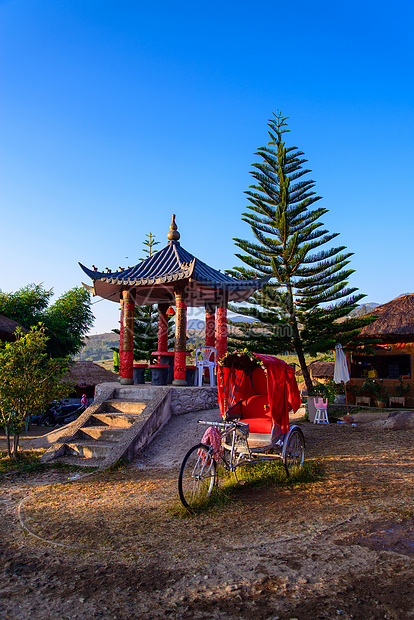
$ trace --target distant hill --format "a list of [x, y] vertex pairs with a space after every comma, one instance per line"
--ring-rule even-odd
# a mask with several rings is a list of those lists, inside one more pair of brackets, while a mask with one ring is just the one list
[[119, 346], [119, 335], [112, 333], [105, 333], [103, 334], [89, 336], [85, 346], [75, 358], [76, 361], [85, 361], [92, 360], [90, 361], [110, 360], [113, 356], [113, 352], [110, 347]]
[[201, 331], [205, 329], [205, 323], [203, 320], [197, 319], [189, 319], [187, 322], [187, 330]]
[[[205, 330], [205, 322], [200, 319], [189, 319], [187, 322], [187, 330], [201, 331]], [[237, 315], [233, 317], [231, 316], [228, 317], [228, 320], [237, 323], [241, 322], [250, 323], [254, 322], [255, 320], [254, 318], [246, 316], [247, 317]]]
[[256, 321], [255, 320], [253, 317], [245, 316], [241, 316], [237, 315], [239, 316], [229, 317], [228, 316], [228, 320], [234, 322], [252, 323]]
[[380, 305], [381, 304], [379, 304], [375, 302], [369, 302], [359, 306], [349, 313], [348, 317], [356, 317], [363, 316], [370, 312]]

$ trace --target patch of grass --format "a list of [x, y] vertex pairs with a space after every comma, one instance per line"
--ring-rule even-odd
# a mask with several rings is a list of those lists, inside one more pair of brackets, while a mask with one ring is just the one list
[[228, 488], [224, 485], [216, 486], [209, 498], [204, 502], [190, 508], [184, 507], [180, 501], [176, 501], [167, 511], [174, 517], [185, 518], [193, 517], [220, 508], [224, 507], [235, 499], [234, 495], [235, 495], [236, 488], [230, 487]]
[[238, 499], [238, 495], [243, 488], [250, 487], [292, 487], [317, 481], [322, 477], [321, 465], [316, 461], [306, 461], [302, 468], [294, 468], [288, 477], [281, 461], [269, 461], [241, 467], [236, 470], [237, 476], [220, 468], [218, 484], [206, 501], [192, 508], [185, 508], [180, 502], [176, 502], [169, 512], [174, 516], [182, 518], [196, 516], [215, 509], [224, 507]]
[[125, 467], [129, 465], [129, 461], [128, 460], [124, 458], [120, 458], [114, 463], [109, 466], [105, 469], [105, 472], [111, 472], [116, 471]]
[[[302, 468], [298, 467], [292, 468], [288, 477], [281, 461], [269, 461], [251, 465], [247, 465], [239, 468], [237, 473], [239, 480], [243, 481], [245, 485], [254, 487], [267, 486], [276, 486], [281, 487], [313, 482], [320, 477], [320, 467], [315, 461], [309, 461], [305, 462]], [[237, 485], [237, 482], [233, 482]]]
[[0, 452], [0, 477], [9, 474], [15, 474], [17, 475], [31, 473], [36, 473], [53, 470], [66, 471], [81, 471], [85, 469], [78, 466], [61, 463], [43, 463], [39, 461], [41, 454], [35, 451], [22, 451], [18, 453], [18, 460], [15, 460], [7, 456], [7, 452]]

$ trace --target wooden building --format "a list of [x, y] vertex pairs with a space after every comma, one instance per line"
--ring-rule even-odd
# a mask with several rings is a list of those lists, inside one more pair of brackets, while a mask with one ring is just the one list
[[414, 406], [414, 294], [407, 294], [399, 297], [374, 309], [370, 314], [376, 315], [379, 319], [361, 329], [361, 337], [377, 338], [382, 341], [378, 344], [361, 347], [357, 353], [347, 352], [347, 359], [351, 377], [350, 385], [361, 386], [367, 378], [380, 379], [387, 391], [389, 396], [395, 396], [395, 387], [402, 383], [410, 388], [406, 396], [406, 406]]

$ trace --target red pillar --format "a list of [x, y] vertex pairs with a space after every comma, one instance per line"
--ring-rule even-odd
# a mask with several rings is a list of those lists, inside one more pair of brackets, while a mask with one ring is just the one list
[[120, 367], [120, 363], [121, 355], [123, 344], [123, 310], [124, 302], [121, 293], [120, 304], [121, 307], [120, 312], [120, 327], [119, 332], [120, 330], [119, 345], [119, 350], [118, 369], [118, 373], [119, 377], [121, 376]]
[[222, 356], [226, 354], [227, 350], [227, 306], [217, 307], [216, 341], [217, 355], [217, 360], [219, 360]]
[[174, 376], [173, 385], [179, 386], [183, 386], [187, 385], [186, 378], [186, 341], [187, 311], [187, 306], [184, 300], [184, 293], [182, 289], [175, 289], [176, 310], [174, 360]]
[[134, 341], [133, 337], [134, 333], [134, 311], [135, 305], [130, 295], [130, 291], [125, 289], [122, 293], [121, 312], [122, 319], [121, 324], [121, 328], [119, 360], [119, 368], [120, 382], [124, 385], [133, 384], [133, 355]]
[[215, 315], [214, 308], [206, 307], [206, 312], [205, 335], [205, 347], [215, 347]]
[[168, 317], [166, 313], [170, 304], [163, 304], [159, 303], [158, 306], [158, 351], [162, 351], [164, 352], [168, 351]]
[[[215, 334], [215, 316], [214, 307], [206, 306], [206, 311], [205, 334], [205, 347], [216, 347]], [[206, 381], [208, 382], [210, 378], [209, 373], [209, 369], [206, 368], [204, 372], [205, 372]]]

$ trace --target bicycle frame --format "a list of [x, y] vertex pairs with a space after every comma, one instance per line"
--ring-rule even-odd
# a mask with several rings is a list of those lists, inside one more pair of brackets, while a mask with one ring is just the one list
[[[222, 441], [222, 446], [229, 454], [229, 458], [223, 458], [224, 465], [229, 471], [234, 472], [236, 468], [242, 465], [257, 463], [272, 460], [280, 460], [284, 458], [284, 439], [287, 434], [278, 434], [277, 441], [258, 447], [251, 447], [248, 440], [249, 432], [248, 425], [241, 421], [227, 422], [210, 422], [199, 420], [198, 423], [203, 425], [212, 426], [219, 429]], [[279, 454], [266, 454], [265, 452], [277, 448], [281, 450]], [[225, 442], [228, 437], [232, 437], [230, 445]]]
[[[249, 442], [249, 424], [239, 420], [229, 422], [215, 422], [199, 421], [200, 424], [214, 427], [220, 431], [221, 445], [225, 452], [222, 458], [225, 468], [237, 477], [236, 469], [241, 466], [268, 461], [282, 460], [287, 474], [296, 467], [302, 467], [304, 460], [304, 450], [305, 444], [302, 430], [296, 425], [292, 426], [287, 433], [271, 434], [259, 434], [253, 433], [253, 442]], [[218, 485], [217, 467], [214, 457], [213, 446], [202, 443], [198, 443], [189, 450], [183, 459], [178, 480], [178, 488], [181, 501], [186, 508], [194, 508], [209, 497], [214, 487]], [[256, 441], [260, 441], [261, 445], [251, 445]]]

